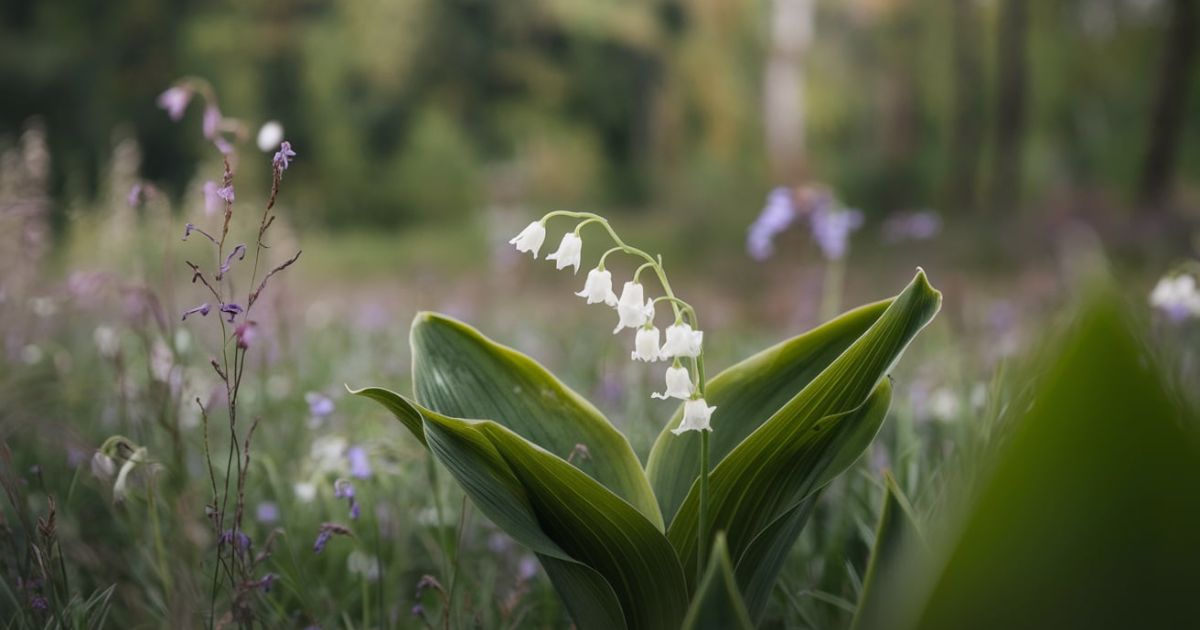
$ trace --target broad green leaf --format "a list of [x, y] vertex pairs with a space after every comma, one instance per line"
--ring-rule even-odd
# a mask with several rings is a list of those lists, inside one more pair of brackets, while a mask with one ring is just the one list
[[754, 626], [744, 604], [735, 578], [726, 543], [723, 533], [717, 533], [706, 569], [693, 598], [686, 617], [682, 626], [683, 630], [752, 630]]
[[396, 394], [375, 388], [356, 392], [380, 401], [408, 427], [416, 417], [431, 453], [441, 462], [484, 514], [519, 542], [534, 549], [579, 628], [606, 630], [617, 628], [669, 628], [678, 626], [687, 610], [686, 582], [672, 546], [659, 529], [629, 503], [558, 456], [543, 449], [495, 421], [454, 419], [423, 407]]
[[[931, 320], [939, 308], [941, 296], [928, 283], [923, 272], [919, 272], [913, 281], [860, 337], [810, 383], [715, 466], [710, 476], [709, 531], [725, 531], [735, 565], [757, 537], [856, 460], [879, 429], [890, 400], [890, 383], [883, 377], [915, 335]], [[677, 550], [683, 567], [695, 567], [697, 552], [698, 483], [694, 485], [668, 529], [668, 537]]]
[[1200, 414], [1167, 391], [1166, 379], [1142, 340], [1155, 337], [1135, 328], [1115, 298], [1108, 295], [1071, 320], [1069, 331], [1034, 391], [1031, 406], [1022, 405], [1006, 425], [998, 449], [966, 501], [944, 522], [927, 527], [933, 560], [920, 570], [916, 562], [895, 579], [901, 593], [890, 600], [885, 621], [869, 627], [894, 629], [1062, 629], [1193, 628], [1200, 619], [1200, 490]]
[[[799, 392], [871, 326], [887, 308], [891, 299], [854, 309], [804, 334], [794, 337], [762, 351], [719, 373], [706, 384], [706, 400], [717, 408], [711, 420], [714, 430], [710, 437], [710, 465], [715, 465]], [[699, 434], [691, 432], [676, 436], [669, 431], [682, 419], [682, 405], [660, 433], [650, 453], [647, 464], [647, 473], [666, 521], [670, 522], [697, 478], [700, 446]]]
[[919, 545], [921, 535], [911, 504], [900, 489], [895, 479], [890, 472], [884, 472], [885, 496], [876, 531], [875, 539], [866, 570], [855, 613], [850, 630], [868, 627], [878, 627], [886, 624], [885, 600], [879, 593], [881, 581], [886, 581], [884, 577], [887, 573], [897, 570], [902, 549], [907, 545]]
[[450, 417], [491, 419], [553, 454], [566, 459], [579, 445], [586, 447], [590, 456], [573, 458], [571, 463], [632, 505], [661, 531], [664, 526], [659, 508], [639, 460], [626, 438], [592, 405], [557, 379], [546, 369], [524, 354], [491, 341], [469, 326], [442, 315], [423, 313], [416, 316], [411, 329], [415, 397], [423, 406]]

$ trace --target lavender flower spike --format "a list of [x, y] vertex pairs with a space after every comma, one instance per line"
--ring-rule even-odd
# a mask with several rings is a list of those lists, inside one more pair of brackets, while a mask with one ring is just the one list
[[774, 251], [773, 240], [776, 235], [785, 230], [792, 224], [798, 215], [792, 190], [785, 187], [776, 187], [768, 196], [766, 204], [760, 214], [748, 229], [746, 245], [749, 255], [757, 261], [766, 260]]
[[216, 191], [216, 195], [227, 203], [233, 203], [235, 199], [234, 188], [232, 184], [229, 184], [220, 188]]
[[220, 268], [220, 273], [215, 277], [219, 280], [222, 276], [228, 272], [232, 261], [235, 256], [240, 260], [244, 260], [246, 252], [246, 248], [244, 244], [238, 244], [227, 256], [224, 262]]
[[339, 479], [334, 483], [334, 494], [335, 498], [353, 498], [355, 494], [354, 486], [349, 480]]
[[236, 315], [242, 313], [243, 311], [242, 307], [235, 303], [229, 303], [227, 304], [222, 304], [219, 311], [228, 315], [228, 322], [232, 323]]
[[297, 155], [292, 149], [291, 143], [285, 140], [280, 145], [280, 150], [275, 153], [272, 161], [273, 167], [277, 169], [281, 172], [287, 170], [290, 164], [290, 160]]
[[184, 312], [182, 316], [182, 321], [186, 321], [188, 316], [198, 313], [202, 316], [206, 316], [210, 311], [210, 306], [207, 302]]

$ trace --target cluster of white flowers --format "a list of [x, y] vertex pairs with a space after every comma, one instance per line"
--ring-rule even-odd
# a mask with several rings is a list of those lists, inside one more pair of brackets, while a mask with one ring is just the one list
[[[602, 256], [597, 266], [589, 271], [583, 289], [575, 294], [586, 299], [587, 304], [603, 304], [616, 310], [618, 319], [614, 334], [626, 328], [636, 329], [631, 359], [645, 362], [672, 361], [665, 374], [666, 388], [663, 393], [652, 393], [653, 398], [666, 400], [673, 398], [685, 401], [683, 419], [673, 433], [678, 434], [688, 431], [711, 431], [710, 419], [715, 407], [708, 406], [703, 397], [700, 358], [702, 354], [703, 333], [684, 320], [683, 313], [690, 312], [694, 324], [695, 315], [690, 306], [673, 296], [665, 282], [661, 264], [646, 253], [625, 245], [609, 230], [617, 245]], [[564, 235], [556, 251], [546, 256], [547, 260], [555, 260], [557, 270], [572, 266], [577, 274], [581, 264], [583, 242], [579, 234], [582, 227], [591, 222], [607, 223], [602, 217], [584, 213], [554, 212], [530, 224], [509, 242], [520, 252], [532, 253], [535, 260], [546, 238], [545, 222], [555, 215], [565, 215], [584, 219], [575, 230]], [[666, 295], [656, 299], [647, 299], [636, 271], [632, 280], [625, 282], [619, 297], [614, 293], [612, 274], [603, 266], [606, 255], [619, 251], [638, 256], [648, 261], [639, 270], [650, 267], [658, 273]], [[655, 324], [655, 303], [664, 300], [671, 302], [676, 316], [675, 322], [666, 329], [665, 342], [660, 342], [662, 334]], [[682, 359], [690, 359], [691, 370], [683, 364]]]
[[1185, 273], [1169, 277], [1164, 277], [1160, 279], [1150, 295], [1151, 305], [1163, 312], [1170, 320], [1178, 322], [1190, 318], [1200, 318], [1200, 292], [1192, 275]]

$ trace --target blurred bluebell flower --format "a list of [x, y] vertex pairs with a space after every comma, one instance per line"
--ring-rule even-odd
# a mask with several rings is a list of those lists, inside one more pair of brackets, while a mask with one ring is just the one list
[[349, 461], [350, 474], [354, 477], [361, 479], [365, 479], [371, 476], [371, 469], [368, 456], [365, 449], [359, 446], [349, 448], [347, 452], [347, 457]]
[[235, 199], [235, 194], [233, 184], [231, 183], [216, 190], [216, 194], [219, 198], [229, 203], [233, 203]]
[[223, 205], [223, 199], [217, 194], [219, 187], [216, 182], [210, 180], [205, 182], [202, 186], [202, 193], [204, 197], [204, 206], [205, 214], [209, 216], [219, 211]]
[[273, 523], [279, 521], [279, 510], [276, 503], [267, 501], [259, 503], [256, 507], [256, 517], [259, 522], [267, 524]]
[[222, 118], [219, 108], [214, 103], [209, 103], [205, 108], [202, 121], [202, 130], [204, 137], [211, 140], [217, 137]]
[[192, 90], [184, 86], [173, 86], [158, 96], [157, 105], [166, 111], [170, 119], [175, 122], [181, 120], [193, 94]]
[[334, 409], [334, 403], [330, 398], [317, 392], [309, 392], [305, 394], [305, 399], [309, 407], [310, 414], [315, 417], [325, 417], [333, 413]]
[[885, 239], [890, 242], [898, 242], [906, 240], [927, 240], [939, 235], [942, 225], [942, 219], [934, 210], [923, 210], [916, 212], [895, 213], [885, 221], [882, 227]]
[[339, 479], [335, 481], [334, 488], [334, 498], [353, 498], [355, 495], [355, 490], [352, 482], [344, 479]]
[[777, 187], [769, 193], [766, 204], [760, 214], [748, 229], [746, 246], [749, 255], [760, 262], [771, 256], [774, 251], [773, 239], [776, 235], [785, 230], [794, 222], [798, 215], [792, 190], [785, 187]]
[[836, 207], [832, 204], [819, 204], [814, 210], [811, 216], [811, 223], [812, 235], [827, 260], [839, 260], [844, 257], [848, 247], [848, 242], [850, 234], [862, 226], [864, 219], [860, 210]]

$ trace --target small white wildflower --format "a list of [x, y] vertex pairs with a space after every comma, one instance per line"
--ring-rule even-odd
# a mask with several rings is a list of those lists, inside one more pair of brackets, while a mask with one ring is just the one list
[[934, 391], [929, 400], [929, 410], [932, 417], [941, 422], [951, 422], [959, 418], [960, 402], [958, 395], [952, 390], [948, 388], [943, 387]]
[[603, 303], [609, 306], [615, 306], [617, 302], [617, 297], [612, 289], [612, 283], [611, 272], [597, 268], [590, 270], [584, 287], [581, 291], [576, 293], [577, 296], [586, 297], [588, 304]]
[[661, 358], [660, 349], [660, 332], [658, 328], [653, 326], [646, 327], [644, 326], [638, 329], [635, 339], [635, 349], [631, 354], [631, 359], [649, 362], [656, 361]]
[[284, 132], [282, 125], [278, 122], [273, 120], [265, 123], [260, 129], [256, 139], [256, 143], [259, 149], [264, 152], [271, 152], [277, 150], [283, 140]]
[[1200, 317], [1200, 293], [1197, 289], [1193, 275], [1183, 274], [1172, 277], [1165, 277], [1159, 280], [1151, 294], [1150, 299], [1151, 305], [1162, 311], [1170, 320], [1178, 322], [1191, 317]]
[[619, 317], [619, 322], [614, 331], [614, 335], [623, 328], [636, 328], [644, 325], [653, 318], [654, 311], [652, 301], [643, 302], [644, 296], [642, 284], [633, 281], [624, 283], [623, 290], [616, 307]]
[[115, 464], [112, 458], [101, 452], [97, 451], [93, 456], [91, 463], [91, 472], [99, 479], [103, 481], [107, 481], [111, 480], [116, 471]]
[[[652, 398], [665, 400], [669, 398], [676, 398], [684, 400], [690, 399], [692, 394], [692, 383], [687, 369], [677, 365], [673, 365], [667, 369], [665, 378], [666, 382], [666, 391], [660, 394], [656, 392], [651, 394]], [[707, 426], [707, 418], [704, 425]]]
[[700, 355], [702, 347], [703, 331], [693, 331], [690, 325], [686, 323], [679, 323], [668, 327], [666, 331], [666, 340], [662, 349], [662, 356], [667, 357], [696, 357]]
[[574, 270], [577, 274], [581, 262], [582, 238], [571, 232], [567, 232], [563, 237], [557, 250], [553, 253], [548, 255], [546, 260], [556, 260], [556, 269], [560, 270], [570, 266], [574, 266]]
[[353, 574], [359, 574], [368, 581], [377, 581], [380, 575], [380, 563], [379, 558], [373, 555], [369, 555], [358, 550], [354, 550], [347, 556], [347, 563], [348, 571]]
[[309, 482], [298, 482], [293, 484], [293, 491], [297, 500], [303, 503], [310, 503], [315, 500], [317, 491], [316, 484]]
[[120, 340], [116, 331], [111, 327], [102, 325], [95, 328], [93, 332], [93, 339], [101, 356], [107, 358], [112, 358], [117, 354], [120, 348]]
[[684, 405], [684, 413], [683, 418], [680, 424], [677, 428], [672, 430], [672, 433], [679, 435], [686, 431], [711, 431], [710, 422], [711, 416], [716, 407], [709, 407], [703, 397], [686, 401]]
[[519, 234], [509, 241], [510, 244], [514, 244], [519, 252], [531, 252], [536, 260], [541, 247], [545, 240], [546, 232], [544, 225], [538, 221], [534, 221], [521, 231]]

